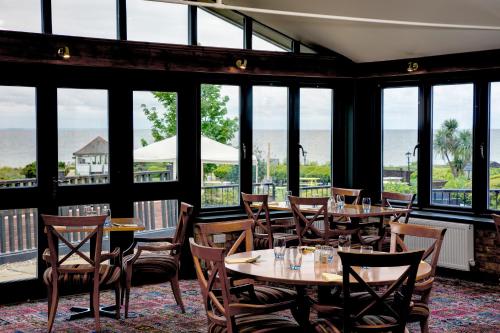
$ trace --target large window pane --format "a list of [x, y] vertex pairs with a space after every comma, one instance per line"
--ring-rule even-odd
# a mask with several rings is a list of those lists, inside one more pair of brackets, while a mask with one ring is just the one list
[[36, 208], [30, 208], [26, 209], [16, 209], [0, 210], [0, 283], [19, 280], [31, 279], [37, 277], [37, 238], [38, 214]]
[[257, 160], [257, 164], [254, 167], [254, 178], [253, 193], [270, 193], [270, 200], [279, 200], [283, 202], [288, 183], [287, 164], [287, 131], [288, 89], [285, 87], [261, 86], [253, 86], [253, 154]]
[[292, 47], [292, 40], [289, 38], [259, 23], [255, 22], [253, 24], [252, 45], [252, 49], [257, 50], [269, 51], [282, 52], [286, 52], [291, 51]]
[[41, 15], [40, 0], [2, 0], [0, 3], [0, 30], [7, 30], [31, 32], [41, 32]]
[[441, 205], [470, 207], [472, 203], [472, 136], [473, 114], [473, 84], [458, 84], [456, 85], [445, 85], [433, 86], [432, 93], [432, 122], [433, 144], [432, 185], [431, 203]]
[[243, 48], [243, 43], [242, 16], [235, 17], [234, 20], [220, 16], [217, 16], [202, 9], [198, 9], [198, 45], [205, 46], [223, 47], [230, 48]]
[[64, 185], [92, 184], [109, 182], [108, 176], [109, 164], [108, 129], [108, 94], [106, 90], [75, 89], [57, 89], [58, 107], [58, 145], [59, 179]]
[[300, 196], [310, 197], [315, 196], [329, 196], [331, 184], [331, 177], [332, 107], [333, 90], [329, 89], [300, 88], [300, 141], [302, 148], [300, 158]]
[[240, 190], [240, 177], [239, 162], [240, 158], [239, 143], [239, 121], [240, 99], [240, 90], [239, 86], [216, 85], [202, 84], [201, 89], [201, 142], [202, 184], [201, 195], [203, 207], [235, 206], [239, 204]]
[[170, 181], [177, 180], [177, 93], [173, 92], [156, 92], [136, 91], [133, 94], [134, 146], [134, 182], [147, 182]]
[[500, 82], [495, 82], [490, 84], [490, 121], [489, 156], [489, 208], [495, 210], [500, 210]]
[[407, 193], [417, 193], [417, 179], [418, 175], [417, 168], [417, 154], [413, 155], [414, 148], [418, 143], [418, 103], [419, 105], [418, 87], [401, 87], [397, 88], [389, 88], [383, 89], [383, 180], [383, 190], [388, 192]]
[[53, 33], [55, 34], [79, 36], [116, 39], [117, 35], [116, 20], [117, 15], [116, 8], [116, 0], [52, 0], [52, 15]]
[[178, 44], [187, 44], [188, 34], [188, 19], [187, 6], [177, 4], [161, 3], [142, 0], [127, 0], [127, 38], [130, 40], [167, 43]]
[[146, 230], [137, 233], [148, 233], [148, 235], [154, 235], [157, 231], [159, 236], [172, 236], [174, 235], [178, 220], [178, 200], [155, 200], [153, 201], [146, 201], [134, 202], [134, 217], [139, 218]]
[[35, 186], [37, 181], [36, 162], [36, 89], [31, 87], [0, 86], [0, 188], [14, 187]]

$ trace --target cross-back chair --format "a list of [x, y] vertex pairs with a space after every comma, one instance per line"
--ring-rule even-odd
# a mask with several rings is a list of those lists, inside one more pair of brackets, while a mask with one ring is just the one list
[[336, 196], [338, 195], [342, 195], [344, 196], [346, 200], [346, 204], [351, 204], [355, 205], [359, 204], [360, 199], [361, 189], [340, 188], [338, 187], [331, 187], [331, 195], [336, 202]]
[[125, 317], [128, 317], [130, 291], [134, 276], [137, 284], [139, 282], [161, 282], [170, 281], [171, 286], [174, 297], [182, 312], [185, 312], [178, 280], [178, 274], [180, 266], [180, 261], [181, 251], [185, 241], [186, 233], [193, 210], [193, 206], [189, 204], [182, 202], [180, 206], [178, 221], [175, 233], [173, 237], [135, 237], [132, 245], [126, 252], [133, 251], [137, 246], [137, 251], [124, 257], [123, 263], [125, 302]]
[[409, 250], [404, 242], [402, 236], [411, 236], [430, 239], [431, 243], [429, 247], [424, 252], [422, 261], [432, 256], [430, 263], [432, 268], [430, 277], [422, 282], [417, 282], [415, 286], [415, 294], [419, 296], [418, 298], [413, 300], [414, 305], [410, 314], [410, 322], [419, 322], [423, 333], [429, 332], [428, 323], [430, 312], [428, 307], [436, 270], [441, 248], [447, 228], [438, 228], [420, 225], [396, 223], [390, 223], [391, 233], [391, 245], [390, 249], [391, 253], [395, 253], [400, 249], [404, 252]]
[[[43, 279], [48, 289], [48, 333], [52, 329], [57, 310], [61, 283], [76, 287], [86, 287], [91, 286], [90, 301], [91, 312], [95, 319], [96, 331], [100, 331], [99, 285], [114, 285], [116, 301], [116, 319], [120, 318], [120, 266], [102, 264], [102, 262], [112, 259], [119, 259], [120, 251], [118, 247], [111, 253], [101, 254], [102, 247], [103, 227], [107, 216], [95, 216], [75, 217], [46, 215], [42, 214], [49, 245], [49, 255], [44, 256], [50, 265], [44, 272]], [[64, 235], [68, 227], [80, 228], [88, 235], [76, 244], [71, 243]], [[77, 255], [84, 260], [85, 264], [72, 264], [64, 263], [73, 255]], [[82, 247], [91, 242], [95, 245], [94, 253], [90, 255], [83, 253]], [[63, 244], [70, 250], [59, 260], [58, 242]]]
[[[299, 238], [295, 235], [286, 231], [295, 229], [295, 225], [289, 223], [289, 219], [281, 220], [282, 223], [278, 223], [279, 220], [272, 220], [270, 217], [268, 203], [269, 194], [248, 194], [241, 192], [242, 199], [248, 218], [254, 220], [254, 248], [257, 249], [273, 248], [273, 243], [274, 237], [280, 237], [285, 238], [287, 243], [291, 243]], [[252, 204], [259, 204], [258, 208], [252, 209]]]
[[[307, 198], [291, 196], [289, 198], [293, 215], [296, 223], [296, 233], [299, 239], [299, 245], [310, 245], [325, 244], [336, 245], [337, 241], [333, 238], [338, 238], [339, 235], [352, 235], [358, 231], [354, 229], [332, 229], [330, 226], [330, 222], [328, 214], [328, 202], [329, 198]], [[306, 206], [315, 212], [307, 213], [301, 212], [301, 206]]]
[[[196, 244], [193, 238], [189, 239], [196, 273], [200, 287], [204, 305], [209, 322], [208, 333], [262, 332], [283, 332], [290, 333], [303, 331], [298, 324], [292, 320], [280, 315], [268, 314], [272, 312], [281, 311], [290, 308], [295, 303], [291, 300], [273, 304], [263, 304], [245, 303], [239, 297], [239, 291], [238, 287], [231, 286], [224, 263], [225, 255], [225, 249], [205, 246]], [[202, 267], [208, 263], [212, 269], [208, 271]]]
[[[388, 253], [366, 254], [354, 252], [339, 252], [343, 269], [343, 312], [341, 321], [344, 333], [357, 332], [387, 332], [400, 333], [404, 332], [410, 309], [411, 299], [417, 275], [419, 264], [424, 250], [401, 253]], [[371, 269], [375, 267], [398, 267], [407, 266], [399, 277], [385, 288], [377, 290], [374, 286], [369, 285], [363, 278], [359, 267], [367, 267]], [[324, 328], [323, 332], [329, 332], [327, 329], [328, 325], [335, 326], [335, 320], [321, 319], [313, 324], [317, 331], [321, 332], [320, 328]], [[359, 294], [360, 290], [365, 292], [363, 303], [359, 305], [359, 298], [355, 295]], [[350, 292], [355, 288], [355, 293]]]
[[[200, 230], [200, 242], [203, 246], [215, 248], [221, 248], [221, 243], [214, 242], [214, 238], [224, 234], [225, 239], [222, 247], [225, 255], [230, 255], [241, 252], [253, 251], [253, 221], [249, 219], [245, 220], [241, 220], [206, 223], [199, 223], [195, 225]], [[242, 300], [247, 303], [262, 304], [272, 304], [291, 301], [294, 301], [289, 304], [294, 304], [297, 294], [294, 290], [272, 286], [262, 285], [254, 285], [252, 280], [247, 278], [243, 279], [236, 276], [231, 276], [231, 286], [239, 286], [242, 292], [240, 295]], [[210, 271], [214, 269], [208, 262], [206, 269]], [[292, 305], [289, 309], [293, 310]]]

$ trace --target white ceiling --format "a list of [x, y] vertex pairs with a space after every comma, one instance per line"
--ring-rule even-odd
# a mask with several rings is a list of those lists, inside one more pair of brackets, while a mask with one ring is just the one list
[[[341, 54], [356, 62], [367, 62], [409, 58], [494, 49], [500, 49], [500, 31], [413, 27], [382, 24], [349, 22], [252, 13], [245, 13], [253, 18], [306, 44], [319, 45]], [[500, 0], [296, 0], [223, 0], [223, 4], [292, 11], [392, 20], [417, 21], [436, 23], [500, 26]]]

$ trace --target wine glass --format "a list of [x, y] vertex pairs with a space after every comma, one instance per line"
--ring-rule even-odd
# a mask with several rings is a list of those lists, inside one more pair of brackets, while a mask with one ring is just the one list
[[362, 206], [363, 210], [365, 213], [370, 211], [371, 205], [371, 198], [369, 197], [363, 197], [362, 200]]

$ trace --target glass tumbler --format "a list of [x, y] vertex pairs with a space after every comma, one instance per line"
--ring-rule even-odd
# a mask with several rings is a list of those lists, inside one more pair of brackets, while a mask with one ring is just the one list
[[285, 258], [291, 270], [298, 270], [301, 268], [302, 258], [302, 252], [299, 247], [295, 246], [288, 248], [286, 248], [285, 253]]
[[362, 198], [362, 207], [364, 212], [369, 212], [371, 207], [371, 198], [369, 197], [366, 197]]
[[339, 250], [344, 251], [350, 251], [351, 245], [351, 235], [340, 235], [338, 240], [339, 244], [338, 246]]
[[275, 259], [283, 259], [284, 257], [286, 246], [286, 242], [284, 237], [275, 237], [273, 241], [273, 244]]

